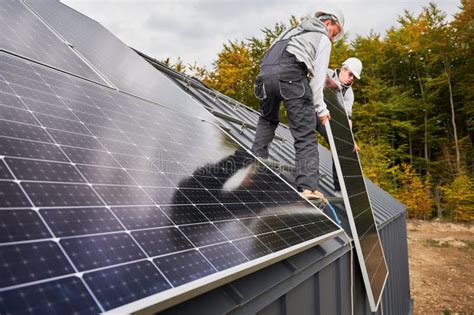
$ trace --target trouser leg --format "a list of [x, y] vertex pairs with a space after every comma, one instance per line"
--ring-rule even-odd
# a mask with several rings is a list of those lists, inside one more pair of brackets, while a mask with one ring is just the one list
[[260, 115], [257, 125], [256, 133], [254, 142], [252, 146], [252, 151], [256, 156], [264, 158], [269, 158], [269, 147], [275, 135], [275, 131], [278, 126], [278, 122], [272, 122], [267, 120]]
[[260, 100], [260, 112], [261, 114], [257, 123], [257, 127], [254, 142], [252, 146], [252, 151], [257, 157], [268, 158], [269, 156], [269, 147], [275, 135], [276, 128], [278, 127], [279, 121], [279, 109], [281, 98], [277, 86], [276, 75], [270, 75], [265, 77], [259, 76], [255, 82], [257, 96]]
[[296, 184], [299, 190], [309, 189], [314, 190], [318, 190], [319, 174], [319, 152], [318, 152], [316, 135], [314, 131], [315, 121], [314, 107], [310, 99], [300, 98], [284, 101], [287, 112], [289, 125], [290, 130], [294, 139], [296, 175]]

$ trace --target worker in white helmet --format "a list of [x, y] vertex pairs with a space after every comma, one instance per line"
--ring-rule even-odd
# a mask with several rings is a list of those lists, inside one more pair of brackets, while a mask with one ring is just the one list
[[280, 101], [284, 104], [287, 113], [290, 130], [294, 139], [296, 175], [296, 186], [303, 196], [309, 199], [321, 199], [325, 196], [318, 190], [319, 180], [319, 156], [314, 128], [317, 118], [323, 125], [331, 118], [323, 97], [323, 91], [326, 74], [328, 68], [332, 42], [341, 38], [344, 32], [344, 16], [338, 8], [326, 8], [316, 12], [313, 17], [303, 21], [299, 26], [283, 33], [273, 44], [264, 56], [260, 64], [260, 72], [255, 82], [255, 95], [260, 101], [260, 116], [252, 149], [254, 154], [265, 159], [269, 157], [269, 147], [273, 139], [279, 123], [279, 111]]
[[[325, 83], [328, 85], [334, 84], [333, 88], [337, 89], [343, 94], [344, 105], [349, 121], [350, 126], [352, 129], [352, 109], [354, 101], [354, 95], [352, 85], [355, 79], [360, 79], [363, 67], [360, 59], [352, 57], [345, 60], [342, 64], [341, 68], [334, 70], [328, 68], [327, 75], [330, 80]], [[337, 197], [342, 197], [341, 190], [334, 163], [333, 164], [333, 178], [335, 191]], [[327, 140], [327, 135], [324, 127], [318, 124], [317, 128], [318, 132], [324, 136]], [[355, 143], [354, 151], [358, 151], [360, 150], [359, 146]]]
[[335, 81], [343, 95], [344, 99], [344, 106], [348, 116], [351, 120], [352, 112], [352, 108], [354, 101], [354, 95], [353, 91], [352, 86], [354, 79], [360, 79], [362, 71], [362, 62], [358, 58], [352, 57], [345, 60], [342, 64], [341, 68], [336, 70], [328, 69], [327, 74], [331, 79]]

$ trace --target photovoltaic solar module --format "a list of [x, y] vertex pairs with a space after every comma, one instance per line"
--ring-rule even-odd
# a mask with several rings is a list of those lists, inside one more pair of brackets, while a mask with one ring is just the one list
[[202, 117], [210, 119], [212, 116], [186, 93], [164, 75], [157, 71], [137, 54], [97, 22], [79, 13], [56, 0], [34, 0], [24, 2], [71, 44], [82, 55], [111, 82], [120, 90], [175, 109], [187, 113], [193, 111], [194, 115], [198, 114]]
[[341, 94], [329, 89], [325, 89], [325, 100], [331, 115], [331, 119], [326, 127], [333, 157], [340, 182], [345, 206], [349, 221], [368, 297], [372, 311], [376, 312], [378, 307], [388, 275], [388, 270], [383, 250], [374, 217], [371, 204], [365, 183], [358, 155], [354, 148], [355, 142], [343, 104]]
[[[149, 311], [156, 311], [190, 297], [242, 276], [340, 234], [342, 230], [271, 171], [259, 163], [220, 129], [213, 124], [79, 78], [68, 75], [8, 54], [0, 53], [0, 222], [0, 314], [30, 313], [97, 313], [111, 310], [126, 313], [150, 307]], [[22, 80], [12, 80], [16, 76]]]
[[[18, 0], [3, 0], [0, 7], [0, 50], [8, 51], [60, 69], [83, 77], [100, 83], [105, 84], [93, 70], [83, 61], [63, 42], [54, 34]], [[13, 68], [11, 71], [18, 75], [10, 78], [13, 82], [20, 80], [29, 80], [21, 75], [22, 70]]]

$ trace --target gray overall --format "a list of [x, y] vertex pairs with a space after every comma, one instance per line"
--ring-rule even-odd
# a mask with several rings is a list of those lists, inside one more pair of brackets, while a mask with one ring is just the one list
[[[273, 139], [279, 122], [279, 107], [282, 100], [287, 112], [289, 127], [294, 139], [296, 175], [296, 184], [300, 192], [304, 189], [317, 190], [319, 178], [319, 155], [314, 128], [316, 121], [315, 109], [312, 100], [312, 92], [309, 85], [306, 66], [302, 63], [297, 61], [296, 57], [285, 50], [291, 38], [283, 38], [275, 43], [265, 54], [260, 64], [260, 72], [255, 82], [255, 95], [260, 101], [260, 109], [261, 115], [258, 121], [255, 139], [252, 148], [253, 153], [258, 157], [269, 158], [269, 146]], [[294, 36], [306, 33], [304, 31]]]

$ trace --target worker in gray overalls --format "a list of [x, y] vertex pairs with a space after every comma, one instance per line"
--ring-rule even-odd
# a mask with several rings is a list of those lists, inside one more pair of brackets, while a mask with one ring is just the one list
[[309, 199], [323, 199], [324, 195], [318, 190], [319, 178], [319, 155], [314, 127], [318, 123], [325, 125], [330, 118], [329, 112], [323, 98], [323, 90], [328, 67], [332, 41], [343, 37], [344, 16], [338, 8], [328, 8], [317, 12], [313, 17], [304, 21], [297, 27], [283, 33], [274, 43], [264, 56], [260, 64], [260, 72], [255, 82], [255, 95], [260, 101], [260, 116], [252, 149], [254, 154], [265, 159], [269, 158], [269, 146], [273, 139], [279, 123], [279, 105], [282, 100], [287, 112], [289, 127], [294, 139], [296, 176], [296, 186], [303, 196]]

